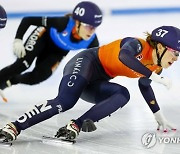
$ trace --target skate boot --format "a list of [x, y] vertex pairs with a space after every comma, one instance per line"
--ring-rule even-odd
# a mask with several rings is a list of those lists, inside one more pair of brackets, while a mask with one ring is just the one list
[[6, 102], [8, 101], [3, 92], [4, 89], [11, 86], [11, 84], [10, 80], [7, 80], [7, 81], [0, 84], [0, 95], [5, 103]]
[[3, 142], [7, 142], [16, 140], [18, 134], [19, 134], [14, 124], [12, 123], [8, 123], [10, 124], [6, 124], [6, 126], [4, 128], [0, 129], [0, 140]]
[[80, 130], [78, 126], [76, 124], [74, 120], [72, 120], [65, 126], [60, 128], [56, 134], [55, 137], [64, 139], [69, 140], [75, 140], [75, 139], [79, 134]]

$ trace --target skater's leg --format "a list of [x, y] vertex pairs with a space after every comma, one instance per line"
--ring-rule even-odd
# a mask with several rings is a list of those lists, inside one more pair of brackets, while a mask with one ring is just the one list
[[82, 98], [87, 101], [90, 101], [96, 104], [88, 111], [75, 121], [77, 125], [81, 128], [82, 125], [84, 120], [89, 119], [90, 119], [94, 122], [98, 121], [104, 118], [114, 112], [120, 108], [121, 108], [129, 101], [130, 97], [128, 90], [124, 87], [115, 83], [111, 83], [107, 81], [99, 81], [101, 82], [97, 82], [94, 84], [87, 87], [89, 88], [86, 88], [81, 97]]

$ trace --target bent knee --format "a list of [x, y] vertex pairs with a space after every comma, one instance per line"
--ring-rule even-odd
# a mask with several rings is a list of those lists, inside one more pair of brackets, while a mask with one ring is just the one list
[[130, 94], [127, 88], [123, 86], [115, 84], [117, 85], [114, 87], [114, 93], [116, 94], [120, 94], [124, 96], [127, 100], [128, 102], [130, 99]]
[[125, 87], [122, 88], [122, 93], [127, 100], [128, 102], [130, 99], [130, 94], [127, 88]]
[[53, 107], [57, 109], [59, 113], [60, 112], [64, 112], [72, 108], [72, 107], [76, 104], [72, 102], [74, 101], [69, 100], [71, 101], [65, 101], [62, 99], [58, 97], [54, 98], [56, 99], [50, 100], [49, 99], [50, 104], [54, 106]]

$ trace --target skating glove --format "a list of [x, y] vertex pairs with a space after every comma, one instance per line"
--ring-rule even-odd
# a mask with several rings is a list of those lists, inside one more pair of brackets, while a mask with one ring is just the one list
[[163, 77], [153, 72], [152, 72], [151, 76], [148, 78], [151, 79], [151, 80], [156, 82], [162, 84], [168, 88], [166, 89], [170, 89], [172, 85], [171, 81], [167, 78], [165, 77]]
[[25, 46], [24, 48], [23, 41], [20, 39], [15, 39], [13, 43], [13, 48], [14, 56], [15, 54], [18, 58], [22, 58], [26, 55]]
[[154, 116], [158, 124], [157, 130], [160, 130], [162, 127], [163, 132], [167, 132], [168, 130], [172, 130], [176, 131], [176, 128], [172, 125], [174, 124], [172, 124], [166, 120], [166, 119], [163, 114], [162, 114], [160, 110], [158, 111], [155, 113], [154, 112]]

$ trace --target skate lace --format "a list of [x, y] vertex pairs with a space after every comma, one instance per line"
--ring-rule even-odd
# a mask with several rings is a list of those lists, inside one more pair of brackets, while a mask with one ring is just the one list
[[78, 125], [76, 124], [74, 123], [76, 122], [72, 122], [70, 125], [70, 126], [73, 130], [77, 132], [77, 134], [79, 134], [79, 130], [80, 132]]
[[18, 132], [15, 127], [12, 123], [8, 124], [2, 129], [2, 135], [3, 133], [6, 138], [5, 140], [7, 141], [12, 140], [16, 140], [16, 138], [18, 134]]
[[16, 130], [15, 126], [12, 126], [12, 124], [7, 124], [8, 128], [6, 129], [9, 129], [16, 137], [18, 135], [18, 131]]

